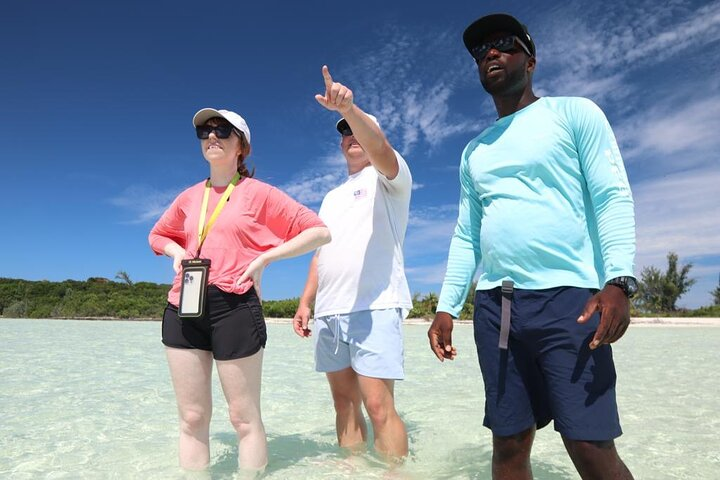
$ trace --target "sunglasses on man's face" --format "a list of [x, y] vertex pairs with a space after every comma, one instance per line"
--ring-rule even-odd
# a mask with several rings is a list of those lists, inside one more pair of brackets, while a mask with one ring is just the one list
[[504, 53], [509, 53], [518, 50], [518, 45], [528, 56], [532, 56], [529, 50], [521, 40], [516, 36], [510, 35], [477, 45], [471, 49], [471, 54], [478, 63], [484, 60], [490, 50], [495, 49]]
[[214, 132], [217, 138], [226, 139], [230, 137], [233, 132], [234, 128], [231, 124], [222, 124], [216, 126], [206, 125], [196, 126], [196, 134], [199, 139], [205, 139], [209, 138], [210, 133]]
[[343, 137], [351, 136], [354, 134], [348, 125], [340, 130], [340, 132]]

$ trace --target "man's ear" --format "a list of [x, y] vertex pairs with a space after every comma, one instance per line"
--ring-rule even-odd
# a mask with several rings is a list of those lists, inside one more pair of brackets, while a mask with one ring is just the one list
[[535, 69], [536, 63], [536, 58], [533, 56], [529, 58], [527, 62], [527, 72], [529, 73], [533, 73]]

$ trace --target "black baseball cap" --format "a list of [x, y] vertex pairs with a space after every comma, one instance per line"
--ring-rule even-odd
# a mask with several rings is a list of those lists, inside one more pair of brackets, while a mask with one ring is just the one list
[[534, 57], [536, 53], [535, 45], [528, 31], [526, 26], [510, 15], [500, 13], [485, 16], [478, 19], [467, 27], [463, 34], [463, 40], [468, 51], [482, 43], [486, 36], [492, 33], [500, 31], [505, 31], [518, 37], [528, 48]]

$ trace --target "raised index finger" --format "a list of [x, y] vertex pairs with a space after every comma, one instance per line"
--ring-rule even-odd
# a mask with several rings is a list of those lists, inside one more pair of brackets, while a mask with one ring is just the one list
[[325, 64], [322, 68], [322, 72], [326, 88], [328, 90], [332, 87], [333, 81], [332, 77], [327, 66]]

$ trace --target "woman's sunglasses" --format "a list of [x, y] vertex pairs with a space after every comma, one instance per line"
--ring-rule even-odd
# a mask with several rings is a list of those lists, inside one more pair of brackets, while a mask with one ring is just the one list
[[532, 55], [526, 45], [516, 36], [511, 35], [487, 42], [485, 42], [476, 46], [471, 49], [471, 54], [478, 63], [484, 60], [487, 54], [491, 49], [495, 49], [501, 52], [506, 53], [518, 50], [518, 45], [528, 56], [532, 56]]
[[221, 139], [225, 139], [229, 138], [235, 129], [232, 125], [228, 124], [224, 124], [215, 126], [207, 125], [196, 126], [196, 134], [199, 139], [205, 139], [209, 138], [210, 133], [215, 132], [216, 137]]

